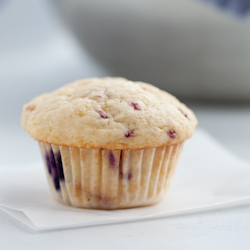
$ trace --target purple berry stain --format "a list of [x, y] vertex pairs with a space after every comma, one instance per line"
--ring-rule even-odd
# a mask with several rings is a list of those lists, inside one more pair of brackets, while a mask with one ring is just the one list
[[114, 155], [112, 151], [110, 150], [108, 155], [109, 159], [109, 163], [111, 168], [116, 169], [117, 167], [117, 163]]
[[64, 176], [62, 163], [60, 151], [57, 152], [59, 153], [54, 154], [55, 158], [56, 165], [57, 169], [57, 173], [60, 181], [64, 181], [65, 180]]
[[54, 153], [52, 149], [50, 151], [46, 153], [45, 158], [48, 170], [49, 173], [53, 180], [54, 186], [57, 191], [61, 190], [60, 189], [60, 181], [64, 181], [64, 176], [61, 157], [60, 151], [56, 153]]
[[124, 174], [123, 172], [122, 165], [122, 151], [120, 155], [119, 166], [119, 172], [120, 178], [127, 180], [131, 180], [132, 178], [133, 177], [131, 173]]
[[100, 117], [105, 119], [108, 118], [108, 115], [106, 114], [102, 111], [97, 111], [98, 114], [99, 112]]
[[107, 198], [101, 196], [97, 196], [97, 199], [100, 203], [107, 204], [111, 201], [109, 200], [111, 199]]
[[136, 110], [141, 110], [138, 105], [139, 104], [135, 102], [131, 102], [128, 104]]
[[132, 178], [132, 174], [130, 173], [125, 174], [122, 172], [120, 172], [120, 174], [121, 178], [127, 180], [131, 180]]
[[174, 129], [170, 129], [168, 132], [168, 134], [171, 139], [175, 139], [177, 136], [177, 134], [175, 130]]
[[125, 137], [129, 138], [127, 137], [133, 137], [134, 135], [134, 130], [129, 130], [131, 129], [127, 130], [126, 134], [125, 132]]
[[48, 171], [51, 176], [52, 172], [52, 167], [50, 166], [54, 163], [51, 163], [51, 159], [54, 158], [50, 155], [54, 152], [50, 151], [49, 152], [45, 154], [46, 166], [47, 164]]

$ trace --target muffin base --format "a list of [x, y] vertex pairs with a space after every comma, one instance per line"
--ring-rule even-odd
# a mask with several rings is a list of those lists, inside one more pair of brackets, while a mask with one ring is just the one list
[[104, 209], [114, 209], [153, 205], [161, 200], [164, 196], [168, 188], [176, 166], [180, 157], [184, 142], [172, 145], [155, 148], [130, 150], [112, 150], [90, 149], [60, 146], [41, 142], [39, 144], [41, 149], [47, 176], [50, 188], [54, 197], [58, 202], [75, 207], [81, 208]]

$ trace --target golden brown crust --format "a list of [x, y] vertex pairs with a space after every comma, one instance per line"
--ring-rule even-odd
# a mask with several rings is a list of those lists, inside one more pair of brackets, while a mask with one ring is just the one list
[[65, 86], [51, 93], [39, 96], [27, 104], [24, 105], [22, 117], [22, 126], [33, 138], [39, 141], [60, 145], [82, 148], [105, 149], [128, 149], [151, 148], [175, 144], [191, 137], [194, 131], [197, 121], [193, 112], [171, 95], [149, 84], [138, 82], [132, 82], [122, 78], [94, 78], [92, 79], [80, 80]]

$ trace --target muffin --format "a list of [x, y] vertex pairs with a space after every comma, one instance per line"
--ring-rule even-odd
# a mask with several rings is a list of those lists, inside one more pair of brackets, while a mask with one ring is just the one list
[[39, 142], [49, 185], [55, 199], [61, 203], [81, 208], [110, 209], [125, 208], [152, 205], [158, 202], [164, 197], [179, 159], [183, 147], [184, 141], [192, 136], [197, 123], [196, 118], [192, 111], [173, 96], [149, 84], [141, 82], [133, 82], [123, 78], [94, 78], [76, 81], [50, 93], [44, 94], [35, 98], [23, 107], [22, 120], [22, 126], [33, 138]]

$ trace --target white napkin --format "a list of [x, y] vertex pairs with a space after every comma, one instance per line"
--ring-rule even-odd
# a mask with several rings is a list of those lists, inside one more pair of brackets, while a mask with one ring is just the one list
[[240, 160], [216, 142], [216, 141], [203, 131], [197, 130], [194, 137], [186, 142], [183, 153], [171, 186], [164, 200], [157, 205], [149, 207], [110, 211], [82, 209], [77, 209], [59, 204], [51, 197], [46, 181], [44, 168], [42, 162], [23, 166], [23, 165], [8, 167], [0, 166], [0, 209], [19, 221], [36, 231], [75, 227], [80, 227], [94, 225], [106, 224], [137, 220], [197, 212], [218, 208], [250, 203], [250, 165]]

